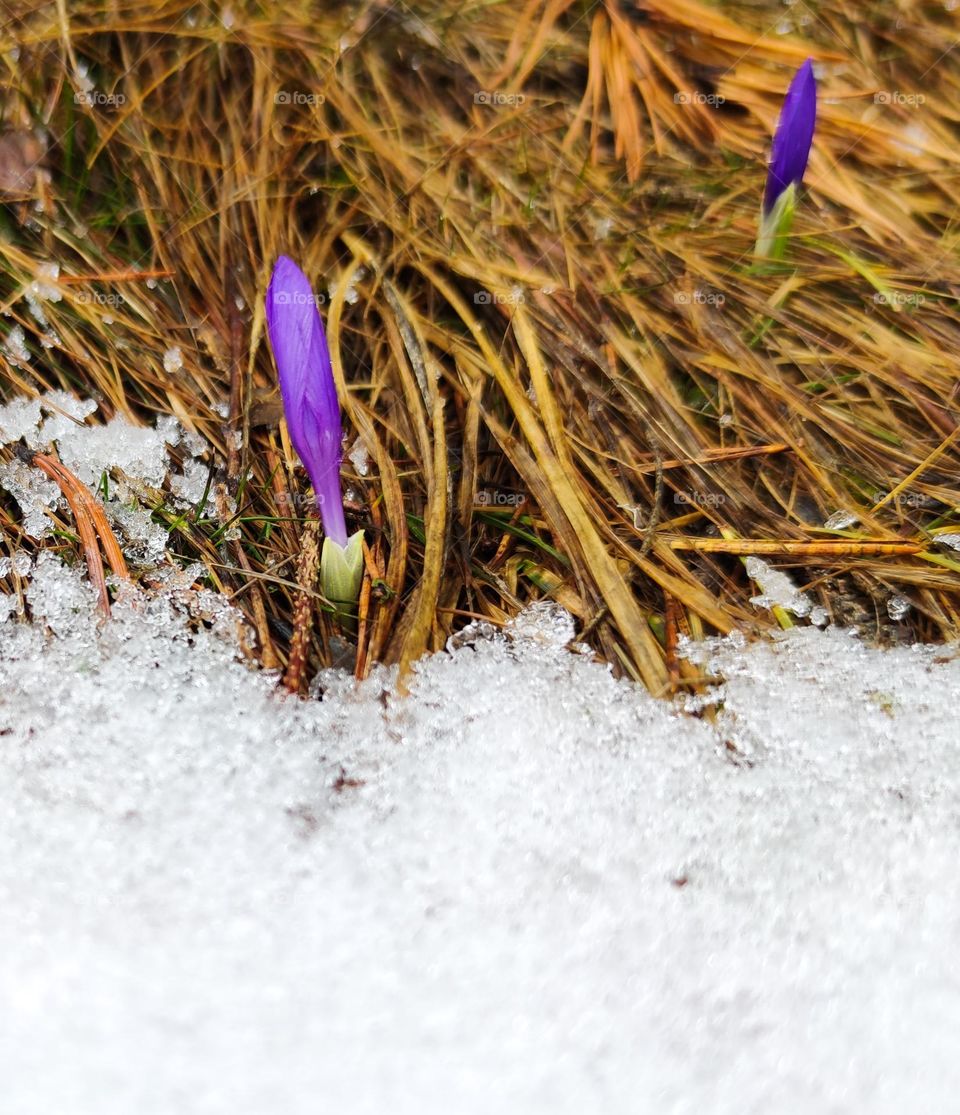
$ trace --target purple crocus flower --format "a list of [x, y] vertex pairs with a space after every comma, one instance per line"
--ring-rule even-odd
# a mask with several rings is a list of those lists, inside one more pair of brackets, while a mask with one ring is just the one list
[[341, 494], [340, 473], [342, 431], [340, 410], [326, 337], [314, 294], [305, 275], [291, 259], [282, 255], [275, 265], [266, 296], [266, 315], [268, 332], [277, 367], [284, 410], [290, 438], [310, 477], [318, 503], [325, 536], [345, 548], [348, 540]]
[[796, 73], [786, 94], [774, 136], [763, 205], [763, 217], [769, 217], [781, 195], [792, 185], [799, 189], [807, 164], [816, 122], [816, 87], [812, 59], [807, 59]]

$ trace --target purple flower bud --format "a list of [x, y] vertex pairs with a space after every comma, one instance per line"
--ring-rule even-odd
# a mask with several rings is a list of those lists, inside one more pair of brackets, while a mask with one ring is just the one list
[[764, 216], [769, 215], [781, 194], [791, 185], [800, 186], [807, 164], [816, 122], [816, 86], [811, 59], [807, 59], [796, 73], [787, 91], [774, 136], [763, 205]]
[[266, 297], [267, 328], [276, 364], [286, 420], [290, 438], [311, 479], [318, 504], [325, 535], [342, 547], [348, 543], [340, 485], [340, 471], [342, 432], [340, 410], [326, 338], [314, 295], [306, 276], [290, 258], [281, 256], [275, 265]]

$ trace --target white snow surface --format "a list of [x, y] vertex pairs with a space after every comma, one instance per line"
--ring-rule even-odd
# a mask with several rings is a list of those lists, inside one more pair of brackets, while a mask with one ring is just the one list
[[323, 700], [293, 700], [238, 657], [236, 615], [215, 595], [189, 590], [190, 570], [153, 594], [129, 590], [99, 628], [91, 591], [82, 576], [44, 554], [29, 572], [18, 563], [33, 623], [12, 616], [0, 626], [0, 1058], [8, 1115], [239, 1115], [337, 1113], [899, 1112], [951, 1110], [960, 1085], [960, 889], [960, 780], [955, 713], [960, 677], [956, 649], [870, 650], [840, 630], [796, 629], [773, 643], [714, 642], [688, 652], [718, 676], [714, 724], [681, 713], [565, 645], [575, 633], [569, 616], [548, 604], [534, 607], [500, 635], [478, 628], [418, 664], [405, 697], [388, 669], [361, 684], [329, 671], [317, 681]]

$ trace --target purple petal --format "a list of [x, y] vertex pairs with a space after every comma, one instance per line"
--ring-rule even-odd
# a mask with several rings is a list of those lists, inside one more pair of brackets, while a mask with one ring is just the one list
[[765, 214], [770, 212], [782, 192], [793, 183], [799, 186], [806, 168], [816, 122], [816, 86], [811, 59], [807, 59], [794, 76], [786, 95], [773, 139], [772, 156], [768, 173], [763, 208]]
[[282, 255], [276, 263], [266, 297], [267, 328], [276, 363], [284, 410], [291, 441], [311, 478], [318, 503], [325, 534], [343, 547], [347, 540], [339, 477], [342, 433], [339, 406], [326, 338], [314, 295], [307, 278], [295, 263]]

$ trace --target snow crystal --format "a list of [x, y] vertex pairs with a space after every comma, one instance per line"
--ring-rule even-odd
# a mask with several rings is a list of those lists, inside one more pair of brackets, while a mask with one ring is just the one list
[[183, 473], [170, 475], [170, 488], [172, 493], [183, 506], [195, 506], [199, 504], [207, 487], [210, 477], [210, 469], [207, 464], [192, 458], [187, 458], [184, 463]]
[[609, 235], [613, 227], [614, 223], [613, 219], [609, 217], [603, 217], [595, 220], [594, 224], [595, 238], [599, 241], [605, 240]]
[[168, 374], [173, 374], [182, 370], [183, 366], [182, 352], [179, 346], [172, 346], [165, 351], [163, 361], [164, 371]]
[[359, 476], [367, 476], [369, 473], [369, 455], [361, 437], [358, 436], [349, 451], [348, 456], [356, 471]]
[[59, 302], [62, 298], [62, 293], [58, 285], [59, 265], [54, 263], [40, 263], [37, 268], [36, 277], [28, 286], [24, 292], [24, 296], [33, 317], [44, 331], [40, 341], [44, 348], [50, 348], [60, 343], [60, 338], [52, 328], [43, 307], [44, 301]]
[[164, 561], [168, 539], [167, 531], [161, 526], [154, 522], [150, 511], [125, 506], [112, 500], [107, 506], [108, 514], [112, 526], [120, 531], [122, 548], [125, 556], [136, 563], [147, 565], [158, 565]]
[[898, 621], [902, 620], [910, 610], [912, 606], [911, 601], [906, 597], [900, 594], [895, 594], [887, 600], [886, 605], [887, 612], [891, 620]]
[[77, 59], [74, 75], [74, 80], [78, 91], [82, 93], [90, 93], [96, 88], [94, 82], [89, 76], [89, 71], [88, 64], [83, 59]]
[[104, 471], [117, 466], [129, 475], [157, 488], [162, 484], [168, 468], [168, 460], [163, 432], [147, 427], [135, 426], [122, 416], [117, 416], [104, 426], [78, 427], [64, 431], [58, 441], [59, 451], [64, 464], [88, 485], [95, 486]]
[[[346, 279], [346, 284], [344, 292], [344, 301], [352, 306], [359, 301], [358, 284], [366, 277], [366, 269], [361, 265], [354, 270]], [[328, 285], [328, 295], [331, 300], [337, 296], [341, 280], [332, 280]]]
[[748, 576], [760, 586], [762, 594], [749, 599], [754, 605], [770, 609], [780, 607], [800, 617], [809, 616], [813, 604], [808, 596], [798, 590], [787, 575], [770, 567], [766, 562], [754, 556], [749, 556], [745, 563]]
[[54, 528], [47, 513], [65, 505], [59, 487], [39, 470], [28, 465], [17, 457], [6, 463], [0, 463], [0, 487], [5, 489], [13, 496], [20, 508], [23, 518], [23, 531], [32, 538], [39, 539], [46, 537]]
[[32, 568], [33, 562], [31, 556], [27, 553], [23, 551], [19, 551], [12, 557], [11, 564], [13, 572], [19, 576], [23, 577], [28, 575]]
[[36, 270], [36, 277], [30, 284], [30, 293], [37, 302], [43, 300], [58, 302], [62, 300], [62, 292], [59, 286], [59, 265], [55, 263], [40, 263]]
[[8, 444], [26, 437], [31, 445], [31, 439], [35, 434], [40, 421], [40, 400], [35, 398], [16, 398], [9, 403], [0, 407], [0, 444]]
[[94, 622], [95, 592], [86, 579], [81, 577], [77, 571], [66, 569], [58, 557], [49, 551], [44, 551], [39, 556], [31, 571], [31, 577], [26, 597], [35, 623], [46, 627], [56, 634], [67, 635], [74, 634], [78, 629], [78, 623], [88, 627]]
[[157, 432], [168, 445], [177, 446], [185, 436], [186, 432], [177, 419], [171, 415], [162, 415], [157, 418], [155, 426]]
[[[9, 444], [23, 439], [29, 448], [36, 450], [48, 449], [65, 431], [74, 431], [84, 418], [98, 409], [96, 403], [90, 400], [81, 400], [64, 391], [54, 390], [36, 398], [18, 398], [5, 405], [0, 406], [0, 444]], [[41, 412], [46, 416], [41, 421]]]
[[26, 346], [24, 330], [21, 325], [13, 325], [4, 341], [4, 352], [8, 359], [16, 366], [21, 366], [30, 361], [31, 355]]
[[35, 436], [25, 435], [29, 446], [41, 449], [65, 438], [81, 438], [85, 435], [79, 431], [93, 428], [84, 427], [84, 419], [98, 410], [97, 403], [88, 399], [79, 399], [67, 392], [57, 390], [48, 392], [40, 398], [39, 403], [47, 415]]
[[842, 530], [852, 526], [859, 522], [859, 518], [858, 514], [852, 511], [841, 509], [831, 514], [824, 523], [824, 527], [831, 530]]

